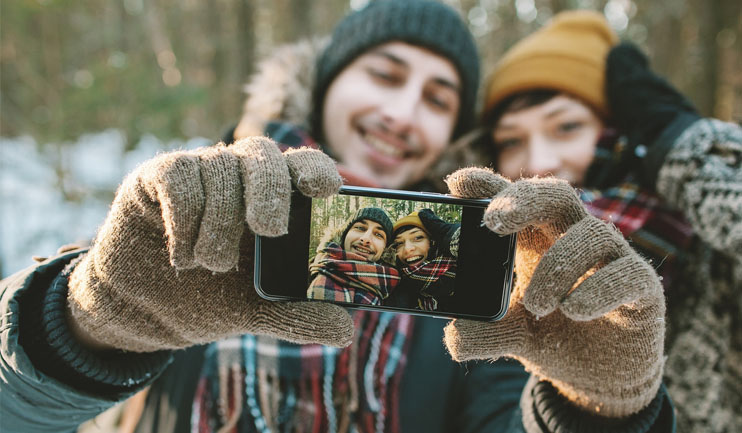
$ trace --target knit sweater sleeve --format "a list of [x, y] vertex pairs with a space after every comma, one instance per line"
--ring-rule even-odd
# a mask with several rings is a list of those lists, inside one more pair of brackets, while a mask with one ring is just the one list
[[700, 119], [689, 126], [675, 141], [671, 149], [667, 154], [658, 174], [657, 190], [671, 205], [682, 211], [699, 237], [716, 249], [738, 258], [742, 257], [742, 128], [738, 125], [713, 119]]

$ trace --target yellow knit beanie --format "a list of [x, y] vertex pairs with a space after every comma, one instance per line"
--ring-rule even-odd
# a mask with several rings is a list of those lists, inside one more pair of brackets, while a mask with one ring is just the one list
[[418, 211], [414, 211], [408, 215], [398, 220], [394, 223], [393, 230], [394, 235], [396, 235], [398, 230], [403, 227], [408, 226], [412, 226], [417, 227], [421, 229], [427, 233], [427, 229], [426, 229], [418, 215]]
[[597, 12], [584, 10], [560, 12], [544, 27], [514, 45], [496, 66], [488, 81], [483, 114], [485, 119], [498, 104], [508, 97], [520, 92], [539, 89], [551, 89], [567, 93], [584, 101], [605, 118], [608, 112], [604, 86], [605, 78], [605, 62], [609, 49], [618, 42], [618, 37], [608, 24], [603, 15]]

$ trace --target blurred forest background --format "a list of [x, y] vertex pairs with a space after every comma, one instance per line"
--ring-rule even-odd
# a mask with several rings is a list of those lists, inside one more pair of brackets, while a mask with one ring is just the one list
[[[218, 139], [225, 128], [238, 120], [243, 96], [241, 90], [257, 60], [269, 53], [274, 46], [308, 36], [328, 34], [337, 20], [353, 8], [363, 7], [367, 0], [129, 0], [114, 1], [88, 0], [4, 0], [0, 6], [2, 50], [0, 59], [1, 97], [0, 129], [3, 137], [31, 134], [39, 143], [61, 146], [85, 133], [113, 128], [122, 130], [130, 147], [135, 145], [143, 134], [152, 134], [162, 139], [200, 136]], [[737, 0], [445, 0], [461, 12], [477, 38], [486, 72], [516, 40], [536, 29], [558, 11], [582, 7], [602, 11], [620, 35], [641, 45], [649, 53], [654, 68], [664, 75], [693, 100], [703, 114], [727, 120], [742, 120], [742, 2]]]
[[[0, 275], [5, 275], [28, 262], [18, 262], [18, 257], [52, 253], [52, 245], [90, 239], [104, 217], [116, 187], [127, 171], [159, 150], [200, 146], [217, 139], [239, 119], [243, 98], [242, 88], [258, 61], [278, 45], [306, 37], [327, 35], [343, 14], [366, 5], [366, 0], [2, 0], [0, 7], [0, 245]], [[637, 42], [651, 57], [653, 67], [683, 91], [705, 115], [742, 122], [742, 1], [729, 0], [443, 0], [459, 10], [475, 35], [483, 60], [483, 71], [489, 70], [506, 49], [563, 9], [585, 8], [602, 11], [622, 38]]]
[[325, 199], [312, 199], [312, 213], [310, 231], [309, 257], [313, 257], [322, 237], [329, 231], [334, 231], [346, 227], [348, 220], [358, 209], [368, 207], [382, 208], [393, 222], [413, 212], [426, 208], [432, 210], [434, 214], [449, 223], [461, 223], [462, 206], [452, 204], [383, 198], [340, 195], [335, 195]]

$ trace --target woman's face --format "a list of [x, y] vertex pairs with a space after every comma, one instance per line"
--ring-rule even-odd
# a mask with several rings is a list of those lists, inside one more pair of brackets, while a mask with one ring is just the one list
[[604, 127], [602, 120], [586, 105], [566, 95], [558, 95], [544, 103], [512, 112], [505, 113], [493, 130], [493, 139], [498, 152], [497, 168], [500, 173], [513, 180], [523, 177], [542, 176], [551, 175], [568, 181], [577, 187], [583, 183], [588, 168], [593, 160], [597, 143]]
[[414, 227], [400, 233], [395, 237], [396, 253], [398, 260], [408, 266], [417, 264], [426, 259], [430, 249], [431, 243], [427, 234], [419, 228]]

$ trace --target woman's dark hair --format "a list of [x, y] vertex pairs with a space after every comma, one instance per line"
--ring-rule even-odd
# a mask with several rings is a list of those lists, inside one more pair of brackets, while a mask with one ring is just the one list
[[492, 132], [503, 116], [509, 113], [513, 113], [543, 104], [548, 101], [561, 94], [562, 92], [551, 89], [534, 89], [509, 96], [482, 116], [481, 124], [483, 133], [473, 145], [488, 154], [492, 161], [496, 161], [499, 152], [495, 145]]
[[494, 107], [482, 117], [482, 126], [491, 130], [497, 125], [504, 114], [516, 112], [542, 104], [563, 93], [552, 89], [536, 89], [528, 91], [517, 93], [508, 97]]

